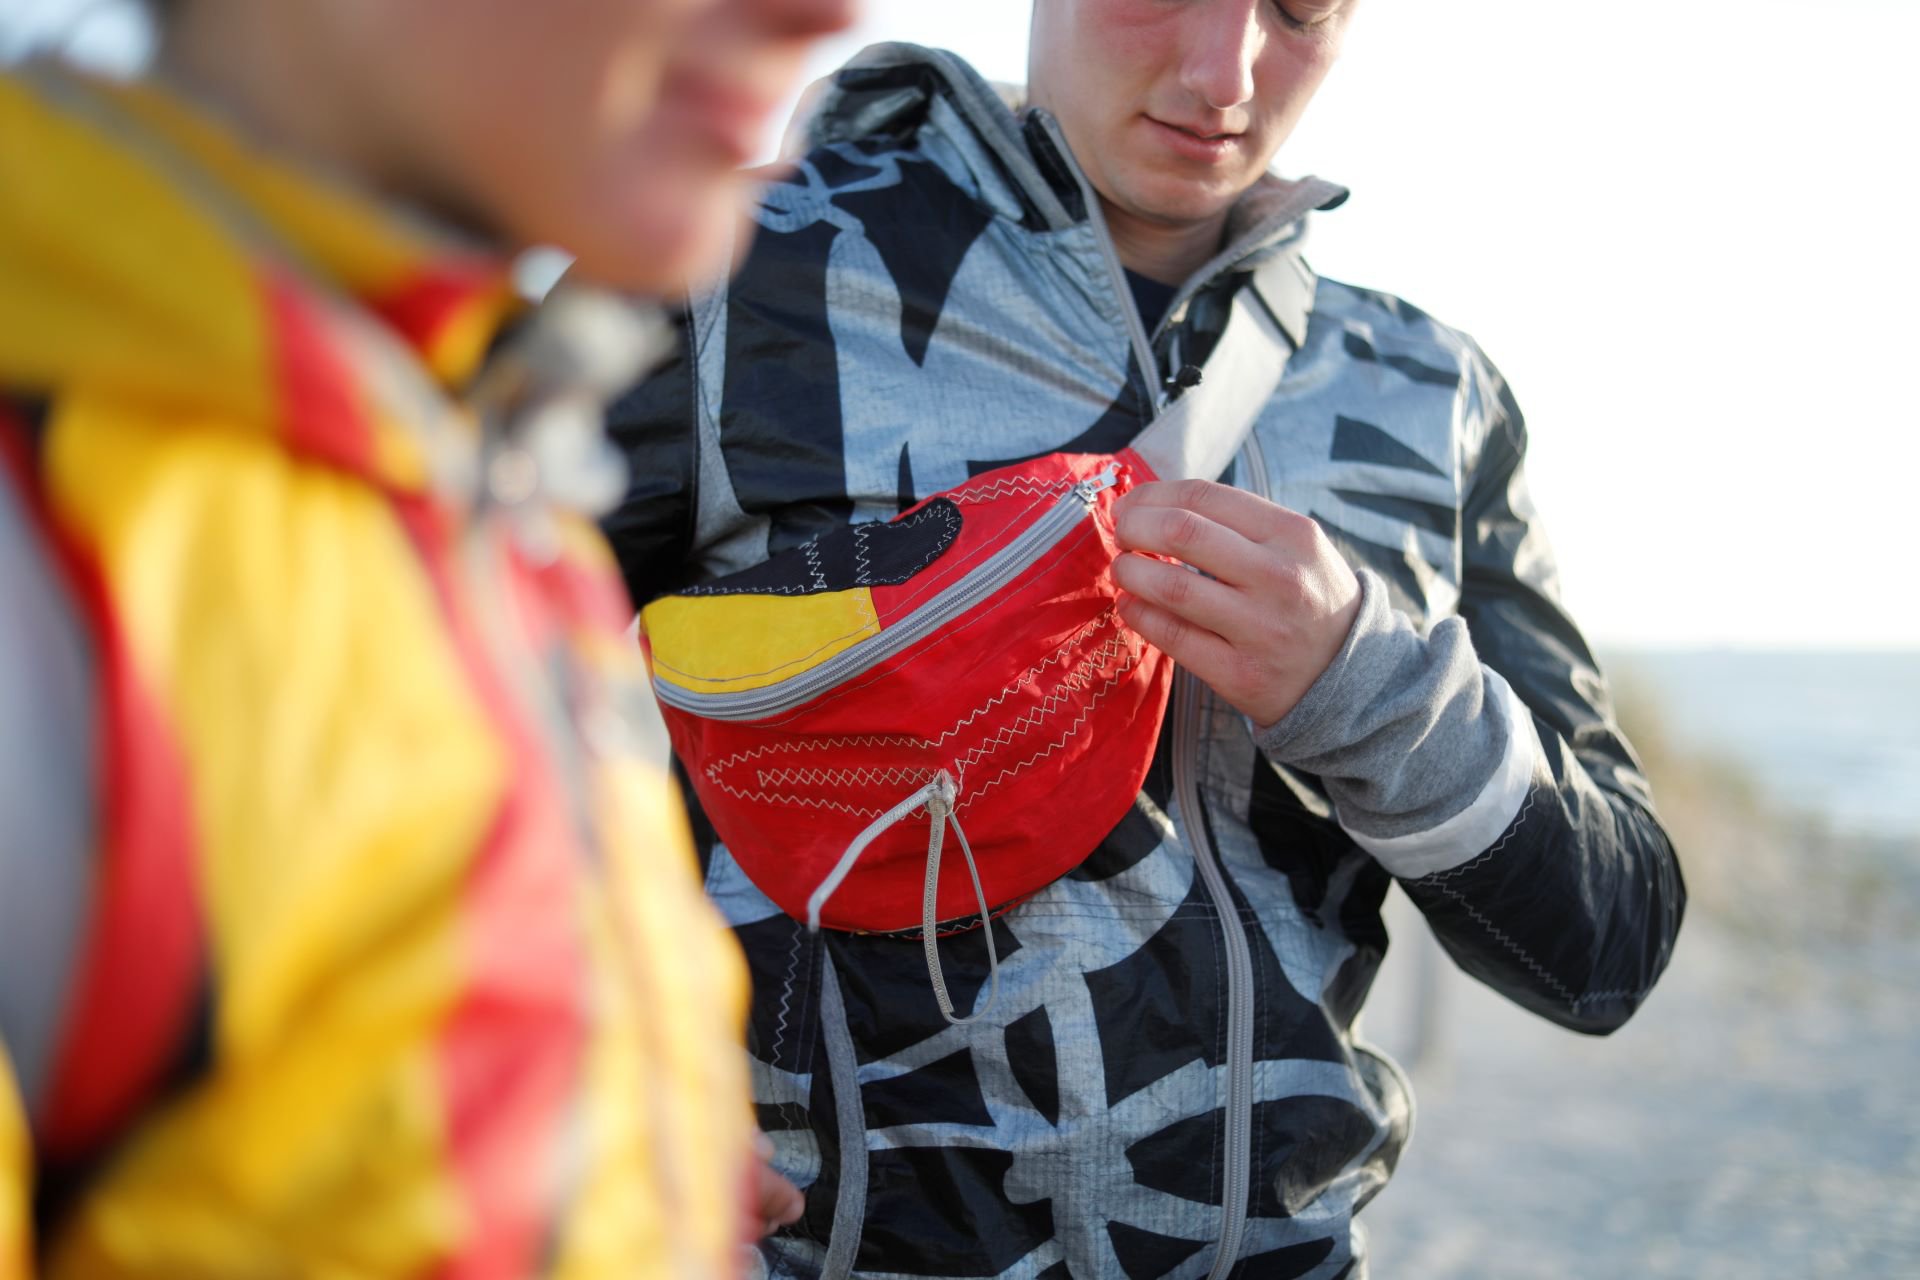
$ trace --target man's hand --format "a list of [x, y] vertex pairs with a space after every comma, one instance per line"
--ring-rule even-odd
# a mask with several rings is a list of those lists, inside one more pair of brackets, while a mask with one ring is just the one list
[[804, 1198], [791, 1182], [773, 1168], [771, 1162], [775, 1154], [772, 1142], [764, 1133], [754, 1133], [752, 1187], [753, 1212], [750, 1220], [757, 1233], [756, 1237], [770, 1235], [780, 1227], [797, 1221], [804, 1211]]
[[1121, 498], [1115, 508], [1116, 530], [1123, 553], [1114, 564], [1121, 617], [1131, 628], [1195, 674], [1258, 726], [1272, 725], [1289, 712], [1342, 649], [1362, 598], [1358, 579], [1313, 520], [1236, 488], [1200, 480], [1146, 483]]

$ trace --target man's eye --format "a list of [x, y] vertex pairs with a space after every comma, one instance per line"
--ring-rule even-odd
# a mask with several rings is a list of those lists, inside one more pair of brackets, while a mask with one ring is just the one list
[[1322, 24], [1335, 15], [1342, 7], [1341, 0], [1318, 3], [1313, 0], [1274, 0], [1274, 5], [1287, 25], [1296, 29], [1308, 29]]

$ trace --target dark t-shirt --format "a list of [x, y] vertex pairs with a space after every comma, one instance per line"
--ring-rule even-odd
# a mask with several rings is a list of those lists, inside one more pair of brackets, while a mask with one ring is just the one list
[[1147, 331], [1151, 333], [1165, 314], [1177, 291], [1176, 286], [1165, 284], [1127, 269], [1125, 274], [1137, 309]]

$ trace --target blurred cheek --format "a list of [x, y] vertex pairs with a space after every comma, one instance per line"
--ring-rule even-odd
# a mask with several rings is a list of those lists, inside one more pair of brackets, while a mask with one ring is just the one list
[[678, 175], [643, 172], [637, 184], [630, 173], [615, 176], [603, 198], [586, 202], [571, 211], [575, 234], [569, 248], [576, 254], [578, 274], [601, 283], [657, 297], [671, 295], [714, 279], [732, 266], [746, 240], [747, 208], [745, 185], [729, 174]]

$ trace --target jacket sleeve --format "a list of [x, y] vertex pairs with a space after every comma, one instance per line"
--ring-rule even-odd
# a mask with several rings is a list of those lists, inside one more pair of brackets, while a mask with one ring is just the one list
[[628, 462], [630, 482], [621, 504], [602, 519], [602, 527], [616, 557], [636, 607], [684, 586], [694, 538], [699, 452], [698, 421], [689, 314], [684, 307], [674, 317], [677, 341], [672, 357], [611, 404], [606, 416], [608, 434]]
[[1503, 378], [1482, 359], [1479, 368], [1493, 421], [1463, 512], [1464, 581], [1460, 609], [1482, 664], [1501, 675], [1529, 712], [1541, 752], [1529, 792], [1513, 823], [1487, 851], [1458, 866], [1403, 882], [1459, 965], [1519, 1003], [1576, 1030], [1603, 1034], [1622, 1025], [1647, 995], [1668, 962], [1684, 911], [1686, 891], [1674, 849], [1653, 810], [1650, 789], [1614, 716], [1607, 684], [1579, 630], [1559, 602], [1556, 568], [1523, 479], [1526, 424]]
[[1390, 605], [1380, 580], [1364, 571], [1361, 612], [1340, 654], [1287, 718], [1261, 731], [1260, 744], [1275, 760], [1321, 776], [1347, 834], [1398, 878], [1460, 966], [1523, 1006], [1576, 1030], [1602, 1034], [1624, 1024], [1667, 964], [1683, 910], [1685, 890], [1670, 842], [1653, 813], [1648, 787], [1612, 713], [1607, 687], [1581, 635], [1558, 601], [1555, 569], [1524, 484], [1525, 425], [1504, 384], [1475, 352], [1473, 373], [1489, 407], [1490, 426], [1462, 510], [1463, 590], [1459, 613], [1423, 633]]

